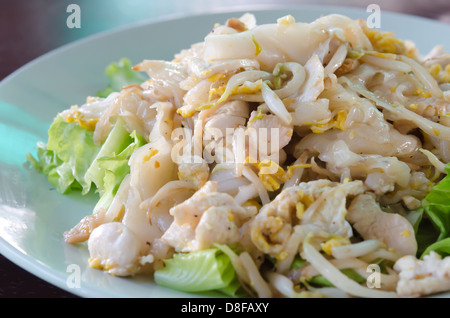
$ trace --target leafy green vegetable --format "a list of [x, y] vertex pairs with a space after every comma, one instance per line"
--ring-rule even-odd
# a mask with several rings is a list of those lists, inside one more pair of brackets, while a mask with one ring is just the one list
[[240, 286], [236, 274], [229, 257], [216, 247], [211, 249], [204, 250], [188, 253], [179, 253], [174, 255], [173, 258], [164, 260], [165, 267], [156, 271], [154, 277], [156, 283], [162, 286], [186, 292], [195, 292], [220, 291], [233, 298], [239, 291]]
[[69, 165], [58, 158], [54, 151], [48, 150], [46, 144], [39, 142], [37, 144], [37, 160], [29, 153], [26, 154], [27, 161], [40, 173], [45, 175], [52, 186], [56, 188], [59, 193], [66, 193], [70, 189], [74, 189], [81, 190], [81, 186], [75, 179], [72, 173], [72, 171]]
[[61, 193], [65, 193], [72, 189], [81, 189], [84, 194], [89, 192], [91, 184], [84, 179], [85, 174], [98, 152], [100, 147], [94, 144], [93, 139], [93, 132], [85, 129], [75, 123], [67, 123], [61, 116], [57, 116], [51, 125], [48, 132], [49, 138], [47, 144], [38, 143], [37, 160], [33, 158], [30, 154], [27, 155], [28, 161], [40, 172], [46, 175], [50, 183]]
[[434, 251], [439, 254], [443, 257], [449, 256], [450, 254], [450, 238], [446, 238], [446, 239], [441, 240], [431, 245], [423, 252], [422, 257], [428, 254], [432, 251]]
[[127, 86], [131, 84], [140, 84], [146, 80], [147, 78], [140, 73], [132, 69], [132, 65], [130, 60], [126, 58], [122, 58], [117, 62], [113, 62], [107, 67], [105, 71], [105, 75], [109, 78], [109, 82], [105, 89], [97, 92], [96, 95], [99, 97], [106, 97], [113, 92], [120, 91], [122, 87]]
[[298, 269], [304, 267], [306, 265], [307, 261], [303, 259], [297, 254], [294, 259], [291, 265], [291, 269]]
[[447, 176], [441, 180], [438, 184], [434, 186], [427, 196], [423, 199], [422, 206], [426, 214], [432, 222], [437, 228], [440, 232], [438, 239], [439, 240], [449, 236], [450, 232], [450, 164], [447, 164], [446, 167]]
[[419, 211], [420, 215], [421, 214], [414, 226], [416, 239], [418, 246], [417, 252], [417, 256], [422, 255], [427, 248], [431, 245], [437, 241], [440, 234], [439, 232], [431, 221], [427, 216], [423, 208], [422, 207]]
[[126, 130], [122, 118], [117, 121], [104, 143], [100, 146], [95, 145], [93, 141], [93, 131], [86, 130], [76, 123], [67, 123], [62, 117], [58, 116], [51, 125], [49, 131], [49, 137], [47, 145], [41, 142], [37, 146], [37, 160], [31, 154], [27, 154], [27, 160], [37, 171], [46, 175], [50, 183], [61, 193], [66, 193], [70, 190], [81, 190], [84, 195], [90, 190], [92, 182], [101, 196], [96, 208], [108, 208], [121, 183], [130, 170], [128, 161], [134, 151], [146, 143], [145, 139], [134, 132], [130, 135]]
[[416, 239], [418, 243], [418, 255], [421, 255], [421, 258], [432, 250], [437, 249], [441, 251], [445, 243], [440, 246], [439, 242], [450, 236], [450, 164], [446, 164], [446, 170], [447, 174], [437, 185], [433, 186], [431, 190], [428, 194], [422, 201], [422, 207], [419, 211], [421, 216], [415, 225], [416, 235]]
[[84, 179], [85, 174], [94, 159], [100, 148], [99, 146], [94, 144], [93, 139], [93, 131], [87, 130], [75, 123], [66, 122], [61, 116], [57, 116], [48, 131], [49, 138], [47, 144], [47, 149], [55, 152], [58, 157], [65, 163], [68, 164], [76, 181], [82, 186], [82, 193], [88, 193], [92, 184]]
[[[128, 160], [134, 151], [146, 143], [145, 139], [134, 132], [130, 134], [125, 130], [123, 119], [118, 119], [106, 140], [101, 146], [95, 144], [93, 140], [93, 131], [81, 126], [75, 122], [66, 122], [61, 116], [57, 116], [49, 128], [47, 145], [40, 141], [37, 145], [37, 159], [29, 153], [26, 156], [28, 163], [40, 173], [44, 174], [52, 185], [56, 188], [59, 193], [66, 193], [72, 190], [81, 190], [83, 195], [90, 191], [93, 183], [100, 195], [100, 199], [95, 209], [100, 207], [108, 208], [124, 178], [129, 172]], [[146, 80], [142, 74], [133, 70], [129, 59], [124, 58], [116, 63], [112, 63], [105, 69], [105, 74], [109, 79], [108, 87], [96, 94], [100, 97], [107, 97], [112, 91], [119, 91], [124, 86], [132, 84], [139, 84]]]
[[[51, 125], [48, 132], [49, 138], [47, 144], [40, 142], [37, 146], [37, 160], [29, 152], [26, 156], [27, 160], [37, 171], [46, 175], [50, 183], [61, 193], [66, 193], [70, 190], [77, 190], [81, 189], [83, 194], [89, 192], [93, 181], [101, 194], [105, 193], [109, 196], [114, 193], [127, 171], [124, 162], [139, 145], [143, 145], [143, 138], [136, 135], [130, 136], [120, 124], [115, 126], [107, 140], [101, 147], [93, 143], [93, 131], [85, 129], [75, 122], [67, 123], [61, 116], [57, 116]], [[112, 63], [105, 69], [105, 74], [109, 79], [109, 83], [105, 89], [96, 94], [100, 97], [107, 97], [112, 91], [119, 91], [122, 87], [132, 84], [139, 84], [146, 80], [142, 73], [134, 71], [130, 59], [123, 58], [117, 62]], [[108, 202], [112, 199], [105, 196], [103, 204]], [[100, 165], [100, 158], [109, 157], [103, 161]], [[120, 153], [129, 147], [125, 153]]]
[[100, 158], [113, 155], [122, 151], [130, 142], [130, 138], [129, 134], [124, 127], [123, 120], [119, 118], [113, 128], [110, 132], [106, 140], [103, 144], [100, 150], [90, 166], [86, 172], [85, 176], [86, 180], [94, 182], [100, 192], [104, 191], [104, 181], [105, 171], [100, 166]]
[[[103, 155], [96, 159], [91, 167], [95, 167], [97, 176], [96, 182], [95, 183], [99, 189], [101, 197], [95, 208], [95, 210], [101, 207], [107, 209], [111, 203], [119, 187], [126, 175], [130, 172], [130, 168], [128, 162], [133, 152], [146, 143], [145, 139], [134, 132], [130, 134], [124, 129], [122, 125], [118, 122], [115, 127], [106, 140], [100, 151]], [[125, 135], [126, 138], [123, 138], [119, 135]], [[108, 149], [103, 152], [104, 148]]]
[[[308, 280], [308, 283], [325, 287], [334, 287], [334, 285], [321, 275], [317, 275]], [[358, 283], [362, 283], [366, 282], [366, 279], [360, 275], [355, 271], [352, 269], [342, 269], [341, 272], [351, 279], [357, 282]]]

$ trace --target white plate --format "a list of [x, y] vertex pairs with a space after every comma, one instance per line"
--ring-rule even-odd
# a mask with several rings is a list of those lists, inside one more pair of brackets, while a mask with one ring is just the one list
[[[36, 141], [47, 141], [47, 128], [56, 114], [72, 105], [83, 103], [86, 96], [91, 95], [106, 85], [105, 67], [111, 62], [127, 56], [135, 64], [144, 59], [160, 59], [171, 60], [174, 54], [196, 42], [201, 41], [215, 23], [224, 23], [228, 17], [237, 17], [246, 12], [234, 12], [189, 16], [150, 23], [139, 24], [90, 37], [62, 47], [39, 58], [10, 75], [0, 83], [0, 251], [4, 256], [31, 273], [59, 287], [82, 297], [189, 297], [204, 296], [183, 293], [156, 286], [149, 277], [117, 278], [87, 267], [88, 254], [85, 245], [77, 246], [65, 244], [62, 237], [63, 232], [73, 226], [84, 216], [90, 213], [96, 201], [96, 196], [83, 197], [79, 194], [61, 195], [51, 188], [45, 177], [23, 167], [26, 152], [36, 153]], [[381, 17], [381, 29], [395, 31], [398, 37], [415, 41], [422, 53], [428, 52], [434, 45], [441, 44], [450, 51], [450, 26], [422, 18], [382, 12]], [[253, 11], [259, 24], [274, 23], [276, 19], [287, 14], [292, 14], [297, 21], [310, 22], [324, 14], [339, 13], [354, 18], [366, 19], [370, 15], [364, 10], [349, 8], [307, 6], [287, 9]], [[78, 281], [71, 279], [79, 272], [80, 287], [71, 286]]]

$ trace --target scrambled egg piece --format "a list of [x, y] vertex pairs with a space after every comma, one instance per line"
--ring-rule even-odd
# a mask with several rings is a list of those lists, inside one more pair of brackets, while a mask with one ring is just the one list
[[353, 181], [345, 183], [338, 183], [323, 179], [301, 183], [297, 186], [290, 187], [284, 190], [271, 202], [263, 206], [253, 221], [251, 227], [251, 238], [256, 247], [261, 251], [272, 256], [278, 260], [283, 260], [287, 258], [286, 245], [296, 226], [306, 226], [312, 230], [322, 231], [347, 238], [352, 236], [352, 228], [345, 219], [346, 210], [346, 196], [360, 194], [364, 189], [363, 183], [359, 181]]
[[198, 110], [198, 106], [193, 105], [189, 104], [186, 104], [177, 109], [176, 113], [177, 112], [180, 115], [185, 118], [194, 116], [194, 115]]
[[312, 132], [315, 133], [322, 133], [330, 129], [335, 128], [342, 130], [346, 129], [345, 128], [345, 122], [346, 122], [348, 110], [342, 110], [337, 112], [335, 116], [331, 118], [328, 122], [320, 124], [314, 124], [310, 127]]
[[[263, 83], [261, 79], [254, 82], [245, 82], [244, 84], [237, 86], [231, 91], [229, 95], [246, 94], [251, 94], [256, 93], [261, 91], [262, 83]], [[226, 84], [216, 87], [212, 87], [210, 90], [209, 95], [209, 99], [210, 101], [218, 97], [222, 97], [225, 92], [226, 88]]]
[[286, 182], [292, 175], [295, 169], [302, 168], [310, 168], [312, 164], [301, 164], [288, 166], [286, 170], [275, 162], [266, 158], [261, 161], [248, 158], [247, 157], [245, 163], [254, 166], [257, 170], [257, 174], [262, 183], [266, 189], [268, 191], [272, 192], [278, 190], [282, 184]]
[[98, 121], [98, 119], [85, 119], [83, 114], [79, 111], [77, 106], [72, 106], [71, 108], [71, 112], [67, 114], [65, 119], [68, 123], [72, 123], [72, 122], [76, 123], [82, 127], [83, 128], [89, 130], [95, 130], [96, 125]]
[[334, 247], [348, 245], [350, 244], [350, 240], [348, 238], [337, 235], [331, 235], [331, 238], [325, 242], [321, 244], [321, 249], [328, 255], [332, 255], [332, 248]]
[[428, 70], [430, 74], [434, 77], [439, 84], [448, 83], [450, 83], [450, 64], [446, 65], [444, 69], [440, 64], [433, 64]]
[[178, 178], [181, 180], [187, 180], [193, 182], [199, 189], [208, 181], [209, 177], [209, 167], [205, 159], [197, 156], [193, 156], [192, 158], [188, 157], [193, 161], [181, 162], [178, 166]]
[[257, 173], [259, 178], [267, 191], [277, 191], [280, 187], [281, 183], [285, 182], [286, 178], [286, 173], [284, 169], [272, 160], [266, 159], [262, 161], [254, 160], [247, 158], [245, 162], [250, 164], [254, 166], [258, 171]]
[[383, 32], [376, 29], [370, 28], [364, 23], [362, 26], [363, 31], [370, 41], [374, 49], [375, 50], [382, 53], [388, 53], [399, 54], [409, 56], [412, 54], [407, 48], [403, 41], [395, 37], [395, 34], [392, 32]]

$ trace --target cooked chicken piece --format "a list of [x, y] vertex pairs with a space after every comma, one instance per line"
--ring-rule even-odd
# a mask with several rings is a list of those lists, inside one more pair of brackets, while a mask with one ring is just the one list
[[206, 161], [202, 158], [198, 156], [182, 156], [181, 162], [178, 166], [178, 176], [180, 180], [185, 180], [193, 182], [199, 189], [208, 181], [210, 172], [209, 167]]
[[403, 255], [415, 255], [417, 251], [417, 244], [413, 227], [407, 219], [398, 214], [388, 213], [382, 211], [379, 205], [371, 195], [367, 194], [361, 194], [354, 199], [350, 205], [347, 213], [346, 218], [360, 235], [366, 240], [376, 239], [384, 243], [390, 248], [393, 248], [397, 252]]
[[[216, 111], [205, 118], [205, 126], [204, 128], [206, 133], [213, 129], [219, 129], [223, 137], [225, 137], [227, 133], [227, 128], [234, 129], [239, 127], [244, 126], [249, 116], [249, 107], [247, 102], [237, 100], [228, 102], [218, 108]], [[213, 134], [216, 132], [210, 132]]]
[[176, 252], [189, 252], [204, 249], [210, 247], [215, 243], [226, 244], [232, 244], [239, 241], [239, 237], [238, 228], [248, 219], [253, 215], [252, 210], [243, 208], [234, 201], [233, 197], [225, 193], [217, 192], [217, 182], [209, 181], [189, 199], [171, 209], [170, 214], [174, 216], [174, 221], [161, 238], [174, 247]]
[[211, 247], [213, 243], [226, 244], [232, 244], [238, 242], [240, 237], [238, 225], [235, 222], [234, 215], [229, 207], [225, 206], [213, 206], [205, 211], [200, 219], [195, 231], [195, 239], [197, 243], [197, 247], [199, 250]]
[[[411, 170], [408, 165], [394, 156], [383, 156], [376, 154], [359, 154], [351, 150], [349, 145], [343, 140], [336, 139], [338, 135], [332, 131], [321, 134], [311, 134], [301, 140], [296, 146], [295, 153], [297, 156], [305, 151], [319, 152], [319, 159], [326, 163], [326, 174], [337, 177], [342, 176], [345, 171], [349, 172], [351, 177], [355, 179], [365, 179], [365, 185], [378, 194], [382, 194], [394, 190], [396, 184], [406, 188], [410, 179]], [[323, 137], [318, 139], [316, 136]], [[384, 147], [380, 144], [379, 147]]]
[[258, 154], [258, 156], [252, 159], [257, 159], [261, 161], [265, 159], [270, 159], [278, 164], [281, 164], [280, 159], [280, 150], [284, 148], [290, 141], [293, 135], [293, 126], [284, 123], [278, 118], [280, 117], [270, 114], [265, 114], [257, 115], [253, 112], [248, 124], [247, 134], [250, 135], [247, 148], [248, 148], [248, 154]]
[[394, 265], [394, 269], [399, 272], [399, 276], [400, 280], [397, 285], [397, 292], [400, 296], [409, 297], [416, 297], [433, 294], [450, 290], [450, 257], [448, 256], [442, 259], [440, 255], [433, 251], [429, 255], [425, 255], [423, 260], [419, 260], [415, 257], [411, 255], [400, 258]]
[[105, 210], [101, 208], [98, 212], [87, 216], [80, 220], [78, 224], [69, 230], [64, 233], [64, 238], [66, 243], [78, 243], [87, 241], [93, 230], [104, 222], [105, 216]]
[[142, 245], [139, 239], [127, 226], [120, 222], [109, 222], [101, 225], [94, 229], [88, 240], [88, 247], [90, 255], [89, 264], [92, 268], [102, 269], [113, 275], [120, 276], [127, 276], [135, 274], [140, 269], [140, 257], [144, 255], [148, 247]]

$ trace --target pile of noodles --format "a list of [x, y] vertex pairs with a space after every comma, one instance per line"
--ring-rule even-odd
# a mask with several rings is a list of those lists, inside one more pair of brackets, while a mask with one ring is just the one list
[[[380, 212], [373, 222], [380, 222], [386, 212], [400, 216], [400, 224], [413, 222], [415, 211], [434, 183], [445, 175], [445, 163], [450, 162], [450, 88], [445, 67], [448, 56], [438, 48], [425, 57], [420, 55], [412, 43], [395, 38], [392, 34], [370, 29], [364, 23], [339, 15], [324, 16], [310, 23], [296, 22], [292, 16], [281, 17], [276, 23], [257, 25], [253, 15], [248, 14], [214, 26], [203, 41], [181, 51], [172, 61], [143, 60], [133, 70], [146, 72], [150, 79], [139, 85], [131, 85], [104, 98], [90, 98], [86, 104], [77, 109], [84, 121], [95, 120], [94, 139], [99, 145], [105, 141], [115, 121], [121, 117], [128, 132], [136, 131], [148, 144], [134, 152], [129, 162], [131, 169], [107, 210], [98, 210], [65, 235], [67, 242], [87, 240], [92, 230], [110, 222], [120, 222], [134, 233], [140, 262], [132, 260], [136, 266], [115, 274], [124, 276], [142, 272], [153, 272], [162, 266], [164, 260], [177, 253], [187, 253], [218, 246], [229, 256], [241, 283], [253, 295], [261, 297], [299, 297], [307, 295], [378, 297], [396, 296], [397, 275], [392, 266], [401, 256], [415, 254], [415, 233], [403, 236], [392, 229], [365, 235], [364, 228], [356, 230], [349, 211], [357, 217], [361, 212], [353, 202], [358, 198], [372, 202]], [[218, 213], [226, 208], [235, 220], [229, 223], [236, 227], [234, 236], [218, 235], [221, 230], [218, 222], [217, 233], [198, 234], [199, 220], [193, 221], [194, 210], [206, 216], [203, 206]], [[351, 269], [365, 279], [370, 276], [369, 264], [387, 264], [381, 276], [381, 288], [371, 288], [344, 275], [341, 269]], [[313, 287], [307, 280], [318, 275], [326, 278], [334, 287]], [[405, 251], [393, 247], [403, 240], [412, 247]], [[298, 268], [292, 265], [300, 258], [305, 265]], [[66, 110], [61, 116], [69, 119], [73, 110]], [[87, 236], [77, 240], [77, 235], [87, 232]]]

